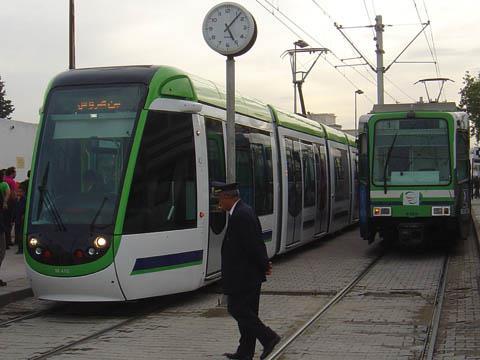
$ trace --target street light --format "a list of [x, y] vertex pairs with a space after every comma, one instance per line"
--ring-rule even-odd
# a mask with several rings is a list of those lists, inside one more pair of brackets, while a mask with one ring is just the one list
[[362, 90], [358, 89], [357, 89], [354, 94], [355, 102], [355, 117], [354, 121], [355, 125], [355, 136], [357, 136], [357, 94], [360, 95], [364, 93]]

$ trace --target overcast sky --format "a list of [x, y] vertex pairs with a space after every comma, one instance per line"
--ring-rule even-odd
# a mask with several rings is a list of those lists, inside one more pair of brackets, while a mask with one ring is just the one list
[[[382, 15], [386, 26], [384, 34], [385, 65], [389, 65], [421, 29], [419, 17], [423, 23], [430, 19], [431, 24], [397, 61], [431, 61], [436, 54], [439, 72], [433, 64], [393, 64], [387, 73], [385, 102], [410, 102], [426, 95], [422, 85], [413, 85], [418, 79], [442, 76], [456, 81], [446, 85], [445, 96], [447, 100], [457, 102], [465, 70], [477, 75], [480, 69], [479, 13], [480, 2], [473, 0], [236, 0], [254, 15], [258, 28], [258, 37], [255, 45], [248, 53], [236, 58], [236, 84], [239, 92], [291, 111], [293, 110], [293, 92], [289, 57], [281, 58], [281, 54], [300, 38], [314, 47], [327, 47], [333, 52], [318, 61], [303, 86], [307, 110], [316, 113], [336, 113], [338, 122], [346, 128], [353, 128], [354, 108], [354, 92], [358, 88], [366, 93], [358, 97], [358, 114], [369, 112], [376, 99], [375, 74], [366, 66], [351, 68], [334, 68], [343, 59], [357, 56], [333, 24], [335, 22], [344, 26], [360, 26], [373, 24], [375, 15]], [[201, 28], [203, 19], [209, 9], [221, 1], [212, 0], [76, 0], [76, 67], [142, 64], [161, 64], [174, 66], [221, 84], [225, 84], [225, 58], [211, 50], [203, 40]], [[6, 86], [7, 98], [12, 100], [16, 109], [12, 116], [14, 120], [36, 122], [46, 86], [51, 78], [68, 67], [68, 0], [0, 0], [0, 75]], [[360, 51], [375, 65], [375, 46], [372, 27], [344, 30]], [[298, 58], [299, 70], [305, 69], [314, 59], [313, 55], [303, 55]], [[433, 86], [430, 92], [436, 96], [437, 87]], [[289, 30], [282, 22], [288, 25], [296, 34]]]

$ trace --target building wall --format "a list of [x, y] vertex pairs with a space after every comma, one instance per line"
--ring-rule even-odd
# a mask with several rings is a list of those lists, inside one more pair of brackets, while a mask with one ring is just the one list
[[12, 166], [16, 166], [17, 172], [16, 181], [23, 181], [26, 177], [27, 172], [31, 167], [35, 137], [37, 128], [37, 124], [8, 120], [4, 119], [0, 119], [0, 169], [5, 169]]

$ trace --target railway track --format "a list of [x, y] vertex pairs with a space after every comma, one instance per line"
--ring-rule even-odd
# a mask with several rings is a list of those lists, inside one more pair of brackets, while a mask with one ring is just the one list
[[[375, 266], [386, 253], [382, 253], [369, 264], [360, 274], [341, 290], [325, 305], [307, 321], [293, 334], [282, 343], [275, 350], [267, 359], [272, 360], [278, 359], [288, 351], [293, 345], [295, 341], [302, 337], [302, 335], [326, 313], [349, 294], [355, 287]], [[445, 255], [440, 272], [439, 280], [434, 299], [434, 308], [433, 313], [428, 330], [428, 335], [426, 338], [421, 354], [420, 359], [425, 360], [432, 360], [434, 354], [435, 344], [438, 332], [441, 312], [446, 285], [448, 269], [449, 255]]]
[[446, 286], [447, 280], [449, 257], [449, 255], [445, 255], [444, 261], [442, 267], [438, 285], [435, 297], [434, 306], [434, 311], [429, 328], [428, 335], [426, 339], [421, 357], [422, 360], [432, 360], [434, 356], [435, 345], [437, 337], [440, 322], [440, 318]]
[[0, 321], [0, 329], [19, 322], [26, 320], [53, 313], [60, 311], [68, 305], [64, 304], [55, 304], [50, 307], [39, 310], [28, 311], [21, 315], [15, 316], [6, 320]]
[[317, 312], [302, 326], [292, 335], [278, 347], [276, 349], [273, 353], [269, 355], [268, 360], [272, 360], [279, 359], [281, 355], [283, 355], [291, 344], [295, 342], [295, 340], [302, 336], [303, 333], [324, 314], [347, 295], [371, 270], [380, 260], [385, 254], [384, 252], [379, 255], [357, 276], [348, 284], [342, 289], [324, 306]]

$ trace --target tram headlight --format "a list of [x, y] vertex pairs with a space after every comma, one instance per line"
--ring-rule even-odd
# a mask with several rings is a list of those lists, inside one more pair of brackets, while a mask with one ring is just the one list
[[432, 216], [450, 216], [450, 206], [433, 206], [432, 209]]
[[39, 245], [39, 240], [35, 237], [31, 237], [28, 241], [28, 245], [32, 248], [34, 248]]
[[391, 216], [391, 207], [374, 207], [373, 210], [373, 216], [377, 217], [380, 216]]
[[94, 247], [98, 250], [103, 249], [105, 249], [108, 245], [108, 241], [105, 237], [101, 236], [97, 236], [93, 242]]
[[92, 247], [87, 250], [89, 251], [87, 251], [89, 256], [94, 256], [97, 252], [95, 248]]
[[39, 247], [38, 246], [35, 250], [35, 254], [39, 256], [42, 254], [42, 249]]

